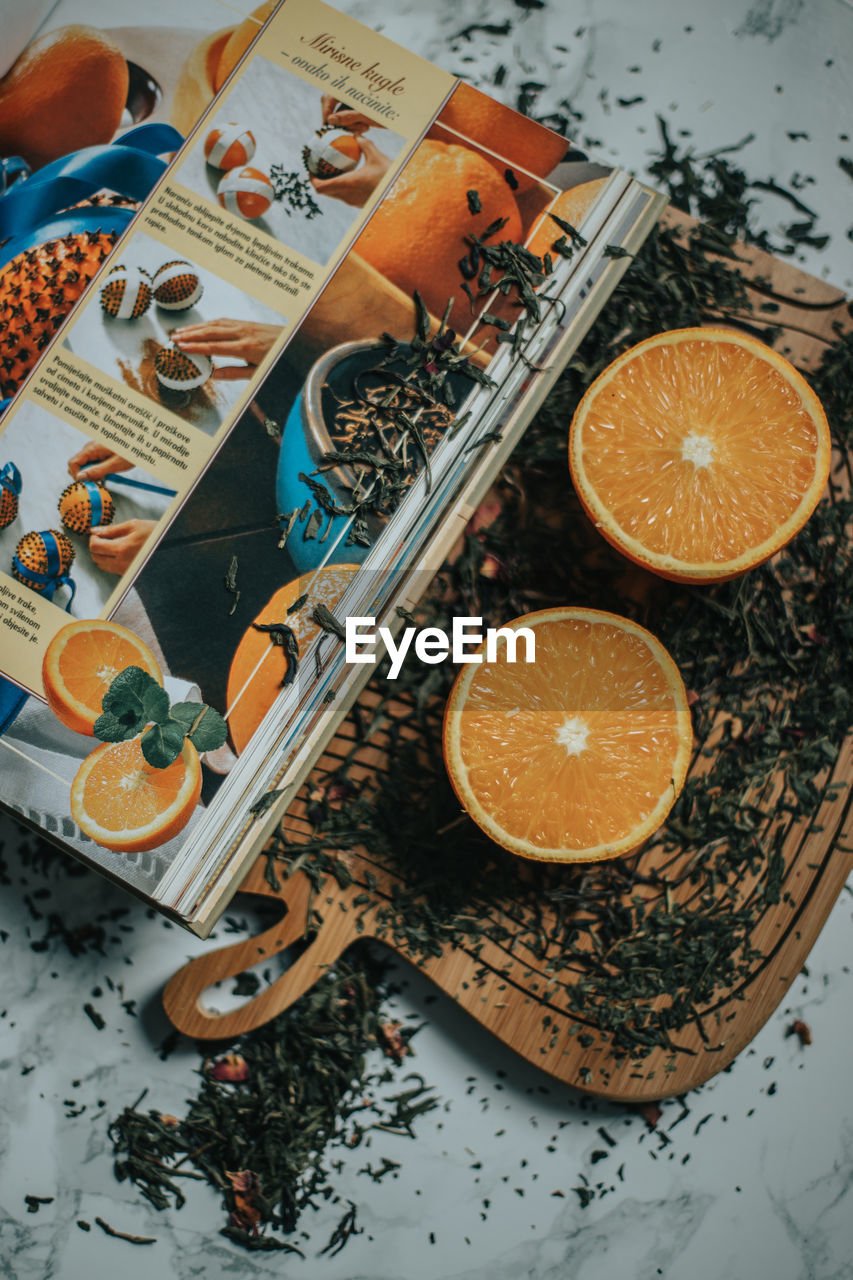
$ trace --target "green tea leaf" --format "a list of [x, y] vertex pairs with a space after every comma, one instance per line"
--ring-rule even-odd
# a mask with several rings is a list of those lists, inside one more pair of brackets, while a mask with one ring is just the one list
[[167, 719], [164, 723], [152, 725], [143, 733], [140, 744], [144, 758], [153, 768], [166, 768], [173, 763], [181, 753], [185, 736], [183, 726], [175, 720]]
[[234, 596], [233, 602], [229, 611], [229, 616], [233, 615], [237, 607], [240, 596], [240, 591], [237, 585], [238, 557], [233, 554], [224, 578], [225, 589]]

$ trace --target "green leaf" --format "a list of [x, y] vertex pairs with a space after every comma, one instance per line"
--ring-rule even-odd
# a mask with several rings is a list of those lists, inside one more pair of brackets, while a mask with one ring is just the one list
[[169, 717], [169, 696], [165, 689], [154, 681], [144, 692], [141, 699], [146, 720], [161, 723]]
[[[133, 737], [143, 729], [151, 717], [147, 709], [149, 704], [159, 705], [158, 699], [167, 696], [153, 676], [139, 667], [131, 666], [121, 671], [114, 679], [102, 702], [103, 712], [111, 718], [103, 725], [115, 736], [102, 740], [119, 741]], [[119, 737], [119, 723], [124, 729]], [[97, 737], [101, 735], [96, 729]]]
[[157, 768], [166, 768], [176, 760], [182, 751], [185, 737], [183, 726], [175, 720], [167, 719], [164, 723], [151, 725], [142, 736], [140, 745], [144, 757], [151, 766]]
[[95, 720], [93, 728], [94, 736], [104, 742], [117, 742], [126, 740], [136, 735], [139, 730], [132, 725], [128, 727], [124, 720], [110, 712], [105, 712]]
[[224, 744], [227, 736], [226, 722], [220, 714], [204, 703], [192, 702], [177, 703], [172, 707], [171, 716], [182, 725], [185, 734], [196, 747], [199, 752], [214, 750]]
[[205, 704], [197, 702], [187, 702], [175, 703], [170, 710], [171, 718], [182, 724], [185, 736], [189, 735], [200, 714], [205, 708]]
[[121, 671], [115, 678], [103, 699], [102, 708], [122, 718], [131, 714], [142, 716], [144, 712], [144, 696], [151, 686], [160, 687], [157, 681], [147, 672], [137, 666], [130, 666]]
[[227, 734], [227, 726], [223, 717], [212, 708], [198, 703], [196, 708], [200, 713], [191, 731], [187, 736], [199, 752], [215, 750], [226, 742]]

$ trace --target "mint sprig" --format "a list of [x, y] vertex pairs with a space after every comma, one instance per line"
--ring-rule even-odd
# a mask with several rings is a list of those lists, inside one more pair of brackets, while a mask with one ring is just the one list
[[102, 701], [102, 714], [94, 724], [94, 735], [106, 742], [124, 741], [141, 734], [140, 746], [145, 759], [154, 768], [166, 768], [177, 759], [183, 748], [184, 741], [187, 737], [199, 752], [214, 750], [223, 745], [227, 736], [226, 722], [220, 714], [204, 703], [182, 702], [171, 705], [168, 694], [155, 678], [141, 668], [132, 666], [126, 668], [115, 677]]

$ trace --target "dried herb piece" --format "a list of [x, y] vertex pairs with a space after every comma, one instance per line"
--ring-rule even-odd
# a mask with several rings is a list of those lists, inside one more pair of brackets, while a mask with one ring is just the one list
[[796, 1035], [799, 1041], [802, 1046], [807, 1046], [812, 1044], [812, 1037], [810, 1027], [804, 1021], [797, 1019], [786, 1031], [786, 1036]]
[[254, 801], [250, 807], [250, 812], [254, 815], [258, 816], [266, 812], [279, 797], [281, 793], [278, 790], [274, 789], [263, 793], [258, 799]]
[[549, 212], [549, 217], [569, 238], [573, 246], [579, 247], [585, 247], [588, 242], [572, 224], [552, 212]]
[[55, 1197], [49, 1196], [45, 1197], [27, 1193], [24, 1197], [28, 1213], [33, 1214], [39, 1211], [40, 1206], [53, 1203]]
[[333, 634], [342, 640], [346, 639], [346, 634], [344, 626], [326, 606], [321, 603], [316, 605], [312, 612], [312, 617], [324, 632]]
[[[145, 1094], [113, 1121], [109, 1131], [114, 1148], [116, 1177], [131, 1180], [155, 1208], [181, 1207], [185, 1201], [178, 1180], [201, 1177], [219, 1190], [228, 1219], [222, 1234], [249, 1250], [300, 1251], [286, 1239], [295, 1229], [303, 1209], [331, 1193], [331, 1154], [335, 1148], [352, 1148], [375, 1128], [411, 1138], [417, 1118], [437, 1106], [437, 1099], [419, 1076], [406, 1076], [401, 1090], [389, 1061], [370, 1068], [368, 1055], [377, 1048], [384, 1021], [382, 971], [367, 953], [355, 964], [346, 956], [301, 999], [299, 1006], [238, 1041], [228, 1056], [241, 1062], [236, 1079], [224, 1082], [205, 1070], [183, 1117], [165, 1122], [161, 1112], [140, 1110]], [[324, 1250], [335, 1254], [358, 1229], [350, 1206]]]
[[[285, 623], [272, 623], [268, 624], [252, 623], [253, 629], [268, 634], [272, 645], [284, 648], [287, 666], [284, 677], [281, 682], [282, 688], [292, 684], [298, 671], [299, 661], [299, 646], [297, 637], [291, 628]], [[293, 605], [287, 612], [292, 612]], [[306, 596], [300, 598], [304, 602]]]
[[296, 171], [287, 171], [282, 164], [270, 165], [270, 176], [276, 200], [280, 202], [289, 216], [296, 212], [302, 213], [308, 221], [319, 215], [322, 211], [314, 198], [314, 190], [307, 176]]
[[467, 192], [467, 199], [469, 211], [472, 215], [479, 214], [482, 210], [482, 205], [477, 191], [472, 189]]
[[84, 1003], [83, 1010], [97, 1030], [102, 1030], [106, 1027], [106, 1022], [100, 1013], [89, 1003]]
[[146, 1245], [156, 1243], [156, 1238], [152, 1237], [145, 1237], [122, 1232], [114, 1228], [100, 1217], [95, 1217], [95, 1223], [110, 1237], [122, 1240], [135, 1245]]
[[357, 1226], [357, 1211], [354, 1203], [349, 1200], [347, 1210], [336, 1226], [328, 1242], [319, 1252], [319, 1257], [328, 1253], [331, 1258], [341, 1251], [351, 1237], [362, 1233], [363, 1229]]
[[240, 596], [240, 592], [237, 586], [238, 556], [232, 555], [224, 580], [225, 590], [234, 595], [234, 599], [229, 612], [229, 616], [233, 615], [236, 609]]

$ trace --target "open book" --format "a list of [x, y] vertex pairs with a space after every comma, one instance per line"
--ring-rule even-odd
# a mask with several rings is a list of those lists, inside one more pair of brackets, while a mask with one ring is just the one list
[[165, 106], [128, 48], [130, 111], [112, 141], [39, 161], [0, 198], [0, 389], [7, 402], [0, 424], [1, 802], [65, 847], [200, 934], [206, 934], [374, 667], [347, 658], [347, 619], [359, 618], [363, 655], [380, 627], [396, 634], [660, 211], [662, 199], [621, 172], [592, 164], [560, 137], [315, 0], [288, 0], [268, 18], [207, 34], [185, 51]]

